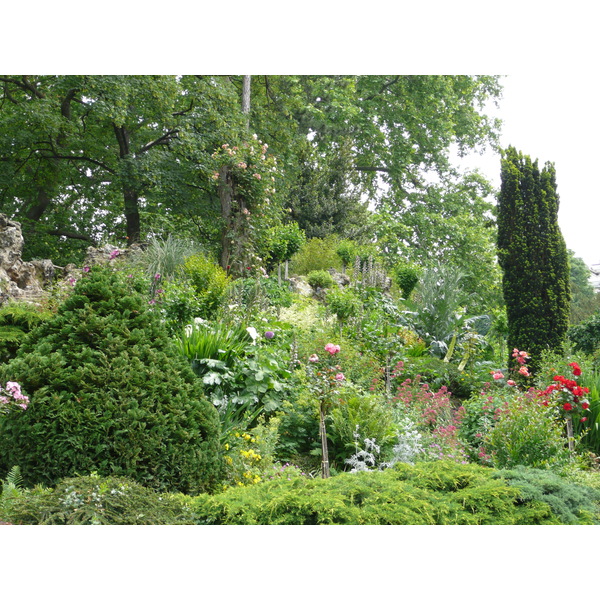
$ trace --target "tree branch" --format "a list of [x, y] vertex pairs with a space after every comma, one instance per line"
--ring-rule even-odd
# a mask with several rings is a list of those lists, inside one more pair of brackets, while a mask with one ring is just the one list
[[45, 233], [56, 236], [60, 237], [62, 236], [73, 239], [78, 239], [82, 240], [87, 241], [94, 246], [96, 246], [96, 242], [91, 237], [87, 235], [69, 231], [65, 230], [61, 230], [57, 229], [58, 230], [54, 230], [46, 231]]
[[136, 154], [141, 154], [148, 151], [151, 148], [157, 145], [166, 145], [173, 137], [177, 137], [179, 130], [175, 129], [169, 131], [165, 134], [159, 138], [147, 144], [139, 150]]

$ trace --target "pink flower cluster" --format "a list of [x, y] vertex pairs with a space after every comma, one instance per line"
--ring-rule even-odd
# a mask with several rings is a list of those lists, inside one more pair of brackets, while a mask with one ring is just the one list
[[526, 365], [526, 359], [530, 357], [527, 352], [523, 351], [519, 351], [516, 347], [513, 351], [512, 356], [521, 366], [518, 371], [518, 373], [526, 377], [530, 376], [530, 373]]
[[[4, 390], [9, 396], [0, 396], [0, 404], [7, 405], [13, 402], [17, 406], [24, 410], [27, 409], [29, 402], [29, 397], [22, 394], [20, 385], [16, 382], [8, 381]], [[3, 390], [0, 386], [0, 394]]]
[[327, 343], [324, 349], [332, 356], [340, 352], [340, 347], [339, 345], [335, 345], [331, 343]]

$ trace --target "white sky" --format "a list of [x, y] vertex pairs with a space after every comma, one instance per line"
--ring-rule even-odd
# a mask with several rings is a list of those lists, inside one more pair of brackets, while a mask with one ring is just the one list
[[[558, 194], [560, 198], [559, 223], [568, 248], [572, 250], [590, 266], [596, 265], [600, 268], [600, 244], [598, 230], [600, 219], [600, 189], [596, 181], [596, 174], [600, 165], [600, 152], [598, 144], [600, 137], [600, 120], [598, 116], [596, 83], [593, 77], [562, 76], [558, 73], [534, 73], [508, 75], [502, 79], [504, 90], [499, 109], [489, 111], [504, 120], [501, 139], [502, 147], [512, 146], [539, 161], [540, 168], [548, 161], [555, 163]], [[468, 162], [479, 168], [496, 186], [500, 186], [500, 158], [491, 152], [481, 157], [471, 157]]]

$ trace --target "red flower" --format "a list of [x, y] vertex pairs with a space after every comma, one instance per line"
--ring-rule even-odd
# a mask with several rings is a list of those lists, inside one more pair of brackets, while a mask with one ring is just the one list
[[584, 422], [587, 421], [587, 417], [584, 417], [580, 419], [580, 422]]
[[587, 401], [583, 401], [581, 405], [584, 410], [588, 409], [590, 405], [589, 404]]
[[569, 367], [570, 365], [573, 369], [573, 375], [576, 376], [580, 376], [582, 373], [580, 367], [576, 362], [573, 362], [568, 365]]
[[563, 409], [566, 411], [571, 411], [573, 408], [571, 404], [570, 403], [566, 403], [563, 405]]

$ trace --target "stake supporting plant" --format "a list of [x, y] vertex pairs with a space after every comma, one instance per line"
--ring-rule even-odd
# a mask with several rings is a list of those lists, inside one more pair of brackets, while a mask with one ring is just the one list
[[330, 478], [330, 470], [327, 439], [326, 423], [327, 413], [335, 398], [336, 389], [345, 379], [340, 366], [333, 363], [333, 357], [340, 352], [340, 346], [329, 343], [324, 348], [329, 355], [322, 366], [319, 366], [320, 360], [317, 354], [312, 354], [308, 359], [308, 367], [311, 378], [311, 388], [319, 400], [319, 430], [321, 442], [322, 456], [322, 478]]

